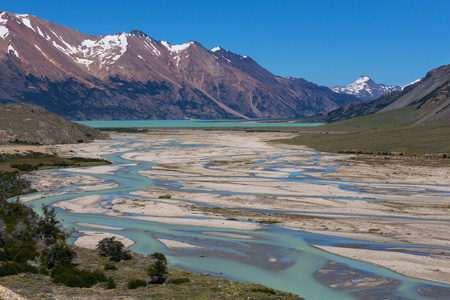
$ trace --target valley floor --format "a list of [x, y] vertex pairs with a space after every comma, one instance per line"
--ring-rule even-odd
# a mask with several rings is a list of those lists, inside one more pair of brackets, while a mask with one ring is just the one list
[[[109, 153], [130, 151], [122, 156], [129, 161], [146, 161], [158, 164], [139, 173], [152, 179], [154, 183], [145, 189], [132, 193], [133, 197], [114, 198], [109, 206], [102, 202], [102, 195], [85, 196], [52, 204], [69, 212], [90, 214], [95, 213], [161, 223], [235, 230], [257, 230], [270, 223], [280, 227], [322, 235], [360, 240], [353, 244], [314, 245], [319, 249], [342, 256], [387, 268], [410, 277], [450, 284], [450, 235], [448, 229], [450, 210], [450, 172], [447, 164], [412, 164], [400, 159], [388, 161], [382, 157], [360, 158], [349, 155], [321, 153], [299, 146], [281, 144], [275, 141], [292, 137], [290, 133], [254, 133], [219, 131], [196, 131], [172, 129], [140, 134], [115, 134], [111, 141], [98, 141], [89, 144], [63, 145], [52, 147], [61, 155], [96, 157]], [[64, 177], [50, 173], [39, 173], [32, 175], [35, 188], [44, 191], [74, 184], [78, 186], [65, 191], [73, 193], [115, 187], [88, 174], [109, 174], [118, 169], [117, 164], [80, 169], [66, 169], [68, 175], [72, 172], [84, 172]], [[167, 239], [159, 239], [167, 248], [180, 251], [202, 247], [190, 243]], [[91, 232], [89, 238], [80, 238], [75, 244], [82, 247], [91, 247], [105, 235]], [[139, 143], [132, 146], [120, 142], [125, 138], [137, 138]], [[22, 201], [29, 201], [46, 195], [23, 197]], [[100, 232], [102, 226], [82, 224]], [[385, 247], [372, 247], [374, 243], [396, 245]], [[249, 238], [235, 233], [234, 238]], [[208, 232], [211, 235], [223, 233]], [[47, 195], [54, 196], [50, 190]], [[180, 147], [173, 147], [174, 142]]]

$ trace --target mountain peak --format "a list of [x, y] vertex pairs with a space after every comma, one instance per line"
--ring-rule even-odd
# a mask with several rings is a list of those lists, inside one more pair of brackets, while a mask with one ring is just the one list
[[139, 37], [144, 38], [146, 38], [150, 36], [145, 33], [139, 30], [132, 30], [130, 33], [130, 35]]
[[346, 86], [342, 86], [330, 87], [335, 92], [354, 95], [364, 101], [370, 101], [378, 98], [382, 95], [396, 90], [400, 90], [403, 88], [400, 86], [388, 86], [374, 82], [370, 77], [366, 75], [362, 75], [355, 81]]
[[37, 100], [40, 105], [71, 119], [213, 119], [236, 118], [300, 118], [319, 112], [323, 112], [357, 100], [354, 96], [336, 94], [327, 88], [321, 88], [304, 80], [287, 80], [277, 77], [249, 57], [237, 54], [217, 46], [209, 51], [199, 43], [192, 41], [179, 45], [153, 39], [140, 30], [134, 30], [129, 33], [120, 32], [113, 35], [91, 35], [30, 15], [19, 15], [3, 12], [0, 19], [0, 72], [2, 76], [0, 83], [0, 102], [30, 100], [30, 104]]
[[370, 77], [366, 75], [363, 75], [359, 77], [356, 81], [363, 82], [365, 82], [371, 80], [371, 79]]
[[209, 50], [212, 52], [216, 52], [221, 50], [225, 50], [219, 46], [215, 47]]

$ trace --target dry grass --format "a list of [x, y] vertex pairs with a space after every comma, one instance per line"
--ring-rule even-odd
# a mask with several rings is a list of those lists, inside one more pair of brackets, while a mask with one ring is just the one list
[[[50, 276], [31, 274], [22, 274], [0, 278], [0, 284], [29, 299], [304, 299], [292, 294], [270, 289], [254, 284], [215, 279], [172, 268], [169, 272], [169, 279], [183, 279], [173, 281], [176, 283], [167, 283], [162, 285], [152, 284], [135, 289], [127, 289], [128, 280], [137, 279], [150, 280], [145, 270], [152, 262], [149, 256], [134, 254], [132, 260], [115, 263], [118, 270], [112, 270], [104, 271], [107, 276], [113, 278], [117, 286], [115, 289], [106, 289], [106, 283], [100, 283], [91, 288], [71, 288], [61, 285], [52, 284]], [[105, 264], [112, 264], [107, 258], [99, 256], [96, 251], [82, 248], [74, 247], [78, 254], [76, 261], [79, 268], [91, 270], [99, 269], [103, 270]]]

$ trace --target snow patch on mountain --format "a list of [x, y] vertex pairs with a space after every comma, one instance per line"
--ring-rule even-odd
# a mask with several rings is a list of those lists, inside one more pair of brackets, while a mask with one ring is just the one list
[[16, 57], [20, 58], [19, 54], [18, 53], [10, 43], [8, 46], [8, 51], [9, 53], [13, 53]]
[[41, 53], [42, 54], [47, 58], [49, 57], [36, 45], [35, 46]]
[[7, 22], [7, 19], [3, 17], [7, 17], [5, 12], [2, 12], [0, 15], [0, 36], [3, 40], [4, 39], [8, 36], [9, 32], [9, 30], [6, 26]]
[[62, 37], [51, 31], [58, 41], [52, 40], [52, 45], [73, 59], [76, 63], [85, 65], [88, 68], [93, 62], [98, 61], [100, 65], [100, 67], [106, 64], [110, 64], [117, 60], [126, 52], [128, 44], [127, 35], [126, 33], [121, 33], [114, 35], [107, 35], [98, 40], [92, 40], [88, 39], [83, 41], [80, 45], [74, 46], [66, 42]]
[[347, 94], [354, 95], [364, 101], [370, 101], [376, 99], [385, 94], [394, 91], [403, 89], [401, 86], [387, 86], [382, 84], [378, 84], [373, 81], [370, 77], [364, 75], [359, 77], [356, 81], [346, 86], [337, 86], [329, 88], [335, 92]]
[[194, 42], [189, 42], [184, 44], [178, 45], [173, 45], [169, 43], [166, 41], [161, 41], [161, 44], [168, 49], [171, 53], [172, 54], [173, 52], [178, 53], [179, 53], [184, 50], [188, 48]]
[[404, 86], [402, 86], [402, 90], [404, 90], [404, 88], [405, 88], [416, 83], [421, 81], [423, 79], [421, 78], [418, 79]]
[[9, 32], [8, 28], [5, 26], [1, 25], [1, 22], [0, 24], [0, 36], [3, 40], [4, 39], [8, 36]]
[[22, 23], [29, 28], [34, 31], [36, 30], [32, 27], [30, 19], [29, 20], [29, 15], [20, 15]]
[[51, 62], [55, 65], [57, 64], [45, 54], [36, 44], [35, 46], [41, 53], [41, 54], [45, 57]]
[[148, 50], [153, 54], [160, 57], [161, 53], [158, 49], [154, 44], [154, 42], [150, 37], [146, 36], [145, 38], [144, 47]]
[[222, 50], [223, 50], [220, 46], [216, 46], [218, 47], [215, 47], [209, 50], [212, 52], [216, 52]]
[[169, 50], [171, 55], [176, 54], [173, 58], [176, 60], [176, 66], [178, 67], [181, 60], [181, 57], [178, 55], [183, 51], [190, 47], [189, 46], [193, 44], [193, 42], [189, 42], [184, 44], [178, 45], [173, 45], [169, 43], [166, 41], [161, 41], [161, 44]]
[[41, 36], [45, 38], [44, 34], [42, 32], [39, 27], [37, 27], [37, 31]]

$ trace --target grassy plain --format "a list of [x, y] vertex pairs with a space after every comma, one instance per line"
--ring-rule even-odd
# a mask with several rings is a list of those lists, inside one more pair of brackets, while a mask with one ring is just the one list
[[24, 172], [58, 168], [67, 167], [82, 167], [104, 165], [111, 163], [109, 161], [102, 159], [96, 159], [73, 157], [75, 158], [63, 157], [36, 152], [29, 152], [24, 154], [19, 153], [11, 155], [0, 154], [0, 171], [20, 171]]
[[406, 155], [420, 155], [449, 156], [450, 150], [450, 141], [449, 137], [450, 129], [450, 122], [437, 124], [401, 127], [381, 128], [376, 128], [369, 125], [364, 128], [352, 126], [352, 122], [340, 122], [329, 124], [301, 132], [298, 137], [288, 140], [283, 140], [282, 142], [295, 145], [304, 145], [319, 151], [339, 153], [355, 153], [378, 154], [397, 152]]

